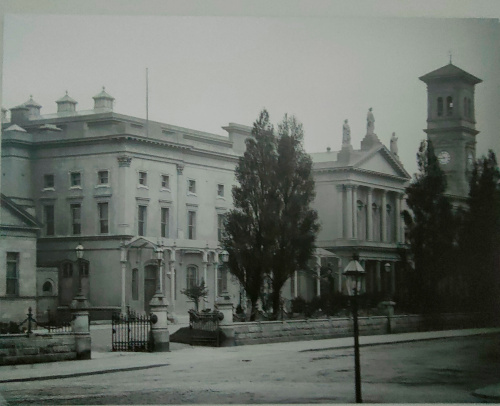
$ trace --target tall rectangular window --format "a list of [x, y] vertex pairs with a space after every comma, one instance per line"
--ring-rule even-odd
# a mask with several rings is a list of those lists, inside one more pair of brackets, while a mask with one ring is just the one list
[[45, 231], [46, 236], [53, 236], [55, 233], [54, 209], [54, 205], [45, 205], [44, 208]]
[[225, 214], [218, 214], [217, 217], [217, 236], [219, 243], [224, 237]]
[[218, 287], [217, 291], [220, 296], [222, 293], [227, 291], [227, 269], [224, 267], [220, 267], [218, 270], [217, 277], [217, 281]]
[[194, 180], [188, 180], [188, 189], [189, 193], [191, 193], [195, 194], [196, 192], [196, 181]]
[[188, 266], [186, 273], [186, 288], [189, 289], [195, 288], [198, 284], [198, 271], [197, 267], [193, 266]]
[[168, 189], [170, 188], [169, 181], [169, 176], [167, 175], [161, 175], [161, 185], [162, 189]]
[[54, 175], [52, 174], [48, 174], [44, 175], [44, 188], [54, 188], [55, 183], [54, 182]]
[[132, 300], [138, 300], [139, 296], [138, 292], [139, 292], [138, 284], [139, 280], [139, 272], [137, 268], [133, 268], [135, 269], [132, 269]]
[[161, 208], [161, 237], [169, 238], [169, 209], [167, 208]]
[[19, 253], [15, 252], [7, 252], [7, 262], [6, 285], [6, 295], [14, 295], [19, 296]]
[[140, 171], [138, 176], [140, 177], [138, 179], [139, 185], [146, 186], [147, 186], [147, 172], [141, 171]]
[[105, 170], [103, 170], [98, 172], [98, 184], [101, 185], [108, 185], [109, 181], [109, 171]]
[[195, 239], [196, 237], [196, 212], [194, 211], [188, 211], [188, 239]]
[[73, 235], [77, 235], [81, 234], [81, 204], [71, 204], [70, 207], [71, 211], [72, 227], [72, 233]]
[[138, 235], [140, 236], [144, 236], [146, 232], [146, 222], [147, 210], [147, 206], [141, 206], [138, 206]]
[[224, 197], [224, 185], [222, 184], [218, 184], [217, 187], [217, 193], [218, 197]]
[[70, 186], [73, 187], [81, 187], [81, 173], [79, 172], [71, 172], [70, 175]]
[[104, 203], [98, 203], [99, 226], [99, 233], [104, 234], [110, 233], [109, 232], [109, 206], [107, 202], [102, 202]]

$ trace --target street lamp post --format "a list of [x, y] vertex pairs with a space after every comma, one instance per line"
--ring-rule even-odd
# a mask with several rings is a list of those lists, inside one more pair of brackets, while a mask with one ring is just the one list
[[360, 358], [359, 349], [359, 339], [358, 316], [358, 293], [360, 292], [361, 288], [362, 277], [364, 276], [365, 272], [363, 268], [358, 261], [358, 256], [353, 254], [353, 258], [347, 265], [343, 272], [347, 281], [348, 292], [351, 296], [351, 290], [353, 298], [351, 301], [353, 315], [354, 329], [354, 344], [355, 366], [355, 381], [356, 403], [362, 403], [361, 388]]
[[78, 291], [77, 295], [73, 299], [71, 304], [71, 308], [78, 309], [88, 308], [89, 306], [86, 298], [83, 293], [82, 280], [82, 275], [83, 271], [82, 262], [84, 252], [84, 248], [80, 243], [75, 249], [77, 258], [78, 270]]
[[163, 254], [163, 250], [161, 246], [159, 246], [155, 248], [156, 257], [158, 264], [158, 281], [156, 290], [156, 294], [163, 294], [163, 274], [162, 270]]

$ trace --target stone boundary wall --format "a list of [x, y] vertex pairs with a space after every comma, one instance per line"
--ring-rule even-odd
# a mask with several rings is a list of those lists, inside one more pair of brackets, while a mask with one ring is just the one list
[[63, 333], [41, 334], [33, 333], [29, 337], [25, 334], [18, 334], [0, 335], [0, 365], [8, 365], [47, 362], [69, 360], [73, 360], [77, 359], [76, 337], [75, 333]]
[[[223, 327], [223, 331], [226, 336], [223, 346], [243, 345], [307, 340], [348, 337], [353, 335], [353, 322], [351, 318], [330, 318], [326, 319], [313, 319], [253, 322], [236, 323]], [[484, 327], [478, 314], [442, 314], [429, 317], [418, 315], [400, 315], [390, 317], [390, 327], [388, 316], [358, 317], [359, 335], [375, 335], [391, 333], [399, 333]]]

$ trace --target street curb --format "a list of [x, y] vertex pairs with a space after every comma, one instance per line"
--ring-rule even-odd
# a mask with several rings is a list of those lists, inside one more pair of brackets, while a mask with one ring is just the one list
[[4, 380], [0, 380], [0, 383], [10, 383], [21, 382], [38, 381], [58, 379], [71, 378], [84, 376], [104, 374], [111, 373], [133, 371], [168, 366], [171, 364], [155, 364], [143, 366], [122, 368], [102, 370], [84, 372], [65, 374], [46, 376], [39, 377], [17, 378]]
[[[452, 336], [432, 337], [416, 338], [382, 342], [368, 343], [359, 344], [360, 347], [368, 347], [375, 346], [396, 344], [403, 343], [407, 343], [419, 341], [425, 341], [447, 339], [460, 338], [467, 337], [491, 335], [498, 335], [500, 332], [478, 332], [478, 333], [463, 335]], [[346, 349], [353, 348], [354, 343], [350, 345], [344, 345], [340, 346], [312, 349], [301, 350], [298, 352], [308, 352], [323, 351], [339, 349]]]

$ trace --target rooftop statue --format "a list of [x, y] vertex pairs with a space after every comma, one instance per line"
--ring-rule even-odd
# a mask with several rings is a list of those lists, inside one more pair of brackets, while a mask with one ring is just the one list
[[350, 145], [351, 141], [350, 132], [350, 127], [346, 118], [344, 121], [343, 128], [342, 146], [343, 145]]
[[374, 116], [372, 112], [372, 108], [370, 106], [367, 116], [367, 134], [374, 134], [374, 123], [375, 121]]
[[398, 136], [397, 138], [394, 131], [390, 140], [390, 150], [394, 155], [398, 156], [398, 144], [397, 146]]

